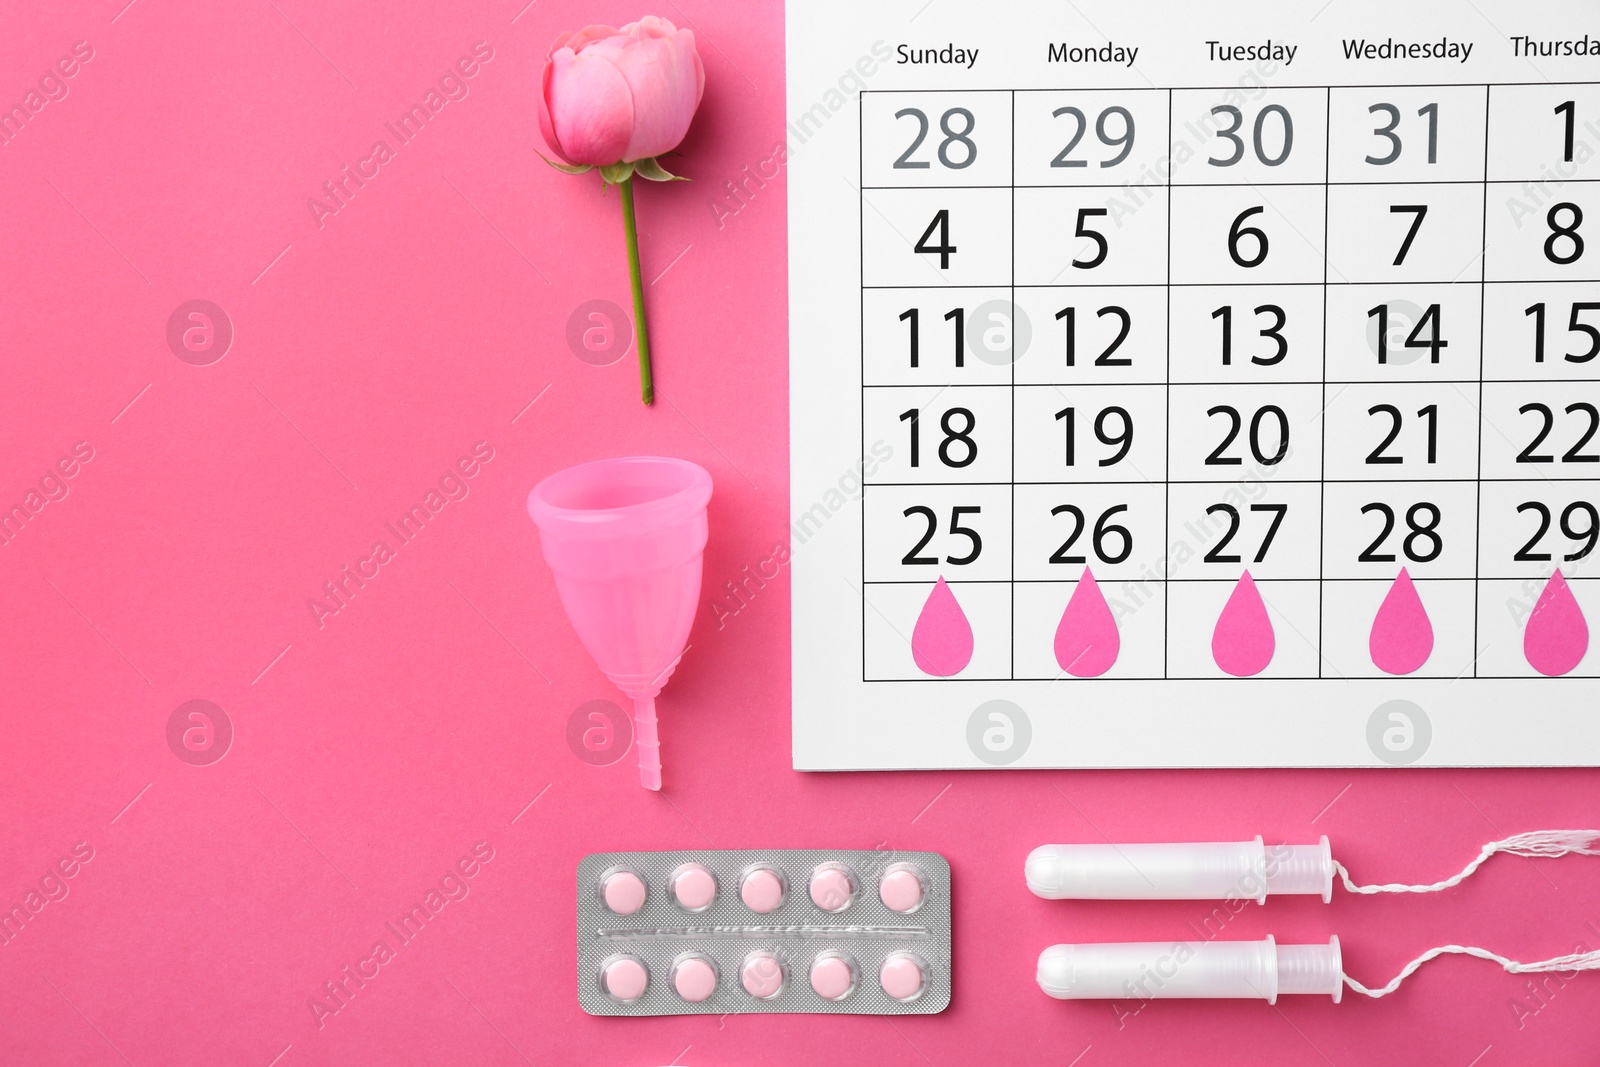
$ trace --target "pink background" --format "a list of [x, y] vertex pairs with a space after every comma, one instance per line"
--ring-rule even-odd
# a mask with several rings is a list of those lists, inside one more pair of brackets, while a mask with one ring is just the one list
[[[6, 2], [0, 38], [0, 105], [18, 103], [78, 40], [94, 54], [0, 151], [1, 507], [17, 505], [78, 441], [94, 453], [0, 549], [1, 908], [28, 912], [0, 946], [0, 1060], [7, 1064], [353, 1063], [890, 1064], [1212, 1062], [1513, 1064], [1591, 1059], [1600, 974], [1541, 988], [1475, 960], [1439, 961], [1385, 1002], [1053, 1003], [1033, 985], [1033, 960], [1051, 942], [1191, 938], [1210, 905], [1047, 903], [1025, 892], [1022, 857], [1043, 841], [1331, 838], [1360, 879], [1430, 880], [1454, 871], [1485, 841], [1521, 830], [1596, 823], [1597, 777], [1589, 770], [801, 775], [789, 770], [787, 579], [771, 583], [719, 629], [709, 604], [662, 705], [667, 791], [640, 791], [631, 758], [600, 768], [578, 759], [563, 738], [574, 708], [615, 695], [581, 651], [556, 605], [523, 498], [544, 473], [600, 455], [658, 451], [702, 462], [716, 479], [706, 583], [714, 591], [787, 538], [785, 191], [779, 179], [738, 205], [722, 185], [785, 138], [781, 5], [667, 0], [658, 13], [699, 31], [709, 91], [678, 166], [695, 181], [639, 191], [660, 402], [641, 409], [630, 360], [594, 367], [568, 349], [567, 318], [586, 300], [628, 301], [617, 201], [537, 160], [534, 93], [545, 48], [559, 30], [642, 14], [635, 7], [561, 0], [436, 3], [150, 0]], [[958, 965], [953, 1006], [939, 1017], [588, 1018], [575, 1000], [573, 866], [586, 851], [699, 845], [939, 849], [954, 866]], [[1600, 944], [1600, 861], [1499, 859], [1441, 898], [1282, 899], [1226, 917], [1223, 937], [1344, 938], [1354, 976], [1378, 985], [1419, 949], [1456, 940], [1532, 960]], [[221, 305], [236, 333], [224, 359], [201, 367], [177, 359], [164, 336], [173, 309], [196, 297]], [[168, 747], [167, 720], [188, 699], [215, 701], [236, 733], [223, 760], [192, 766]], [[400, 547], [385, 529], [482, 440], [494, 454], [414, 540]], [[480, 40], [494, 54], [410, 144], [384, 130]], [[384, 924], [411, 908], [481, 841], [492, 856], [411, 943], [399, 946]], [[319, 227], [306, 201], [383, 138], [395, 156]], [[396, 555], [319, 626], [307, 602], [382, 537]], [[395, 953], [337, 1012], [318, 1019], [307, 1003], [383, 938]], [[80, 841], [93, 857], [66, 880], [44, 878]]]

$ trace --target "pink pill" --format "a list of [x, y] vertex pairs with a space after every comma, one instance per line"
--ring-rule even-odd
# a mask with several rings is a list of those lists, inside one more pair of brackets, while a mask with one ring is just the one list
[[746, 957], [741, 969], [741, 982], [747, 993], [758, 999], [769, 999], [776, 996], [782, 991], [784, 980], [782, 965], [771, 952], [753, 952]]
[[897, 913], [907, 913], [920, 906], [924, 898], [924, 886], [916, 872], [906, 867], [886, 872], [880, 883], [880, 898], [886, 907]]
[[638, 999], [644, 992], [648, 983], [648, 972], [642, 963], [632, 958], [622, 957], [610, 961], [605, 965], [602, 975], [602, 983], [605, 990], [614, 999], [624, 1002], [629, 1002]]
[[708, 907], [714, 900], [717, 888], [715, 878], [708, 869], [696, 862], [679, 867], [672, 880], [672, 891], [679, 905], [688, 910], [697, 911]]
[[895, 953], [886, 959], [880, 971], [880, 982], [883, 989], [890, 997], [902, 1001], [913, 999], [922, 992], [925, 982], [925, 975], [922, 963], [917, 957], [904, 953]]
[[605, 878], [602, 889], [602, 896], [605, 904], [613, 912], [620, 915], [631, 915], [640, 910], [646, 900], [647, 892], [645, 884], [639, 876], [630, 871], [617, 871], [610, 874]]
[[783, 902], [784, 890], [781, 878], [772, 869], [759, 868], [749, 872], [743, 879], [740, 892], [742, 901], [751, 911], [764, 914], [775, 910]]
[[711, 996], [715, 990], [717, 979], [715, 969], [706, 959], [699, 957], [689, 957], [679, 962], [675, 968], [673, 976], [674, 986], [679, 996], [686, 1002], [695, 1003], [703, 1002]]
[[825, 911], [834, 912], [841, 911], [850, 905], [855, 890], [847, 870], [837, 867], [820, 867], [813, 873], [809, 887], [810, 897], [817, 906]]
[[813, 989], [821, 997], [831, 1001], [840, 1000], [850, 993], [854, 985], [854, 969], [849, 960], [841, 956], [831, 954], [818, 957], [813, 964], [810, 973], [810, 981]]

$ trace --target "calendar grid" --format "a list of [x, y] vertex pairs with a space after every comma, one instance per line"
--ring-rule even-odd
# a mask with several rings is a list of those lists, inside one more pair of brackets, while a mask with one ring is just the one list
[[[1486, 373], [1486, 355], [1487, 335], [1485, 327], [1485, 309], [1488, 293], [1488, 223], [1489, 155], [1487, 148], [1484, 154], [1480, 240], [1479, 321], [1480, 355], [1478, 371], [1476, 463], [1478, 478], [1475, 493], [1475, 512], [1478, 521], [1474, 526], [1473, 566], [1474, 570], [1472, 622], [1473, 626], [1471, 671], [1474, 678], [1479, 676], [1479, 645], [1481, 566], [1481, 550], [1479, 529], [1482, 522], [1483, 443], [1483, 384]], [[1484, 97], [1485, 130], [1488, 129], [1492, 109], [1493, 85], [1486, 85]]]
[[[1540, 119], [1521, 96], [1507, 112], [1498, 93], [1594, 82], [1269, 86], [1226, 134], [1210, 98], [1226, 87], [863, 90], [858, 97], [860, 455], [892, 440], [892, 457], [861, 478], [862, 681], [939, 680], [871, 664], [869, 628], [908, 644], [936, 576], [946, 580], [975, 629], [997, 636], [1003, 611], [1006, 648], [954, 680], [1057, 681], [1042, 669], [1047, 613], [1057, 620], [1087, 571], [1110, 603], [1123, 642], [1148, 641], [1149, 657], [1115, 680], [1210, 679], [1215, 637], [1200, 671], [1198, 620], [1210, 627], [1245, 571], [1259, 584], [1280, 653], [1265, 678], [1347, 680], [1352, 655], [1368, 678], [1511, 678], [1497, 596], [1529, 598], [1530, 560], [1569, 560], [1590, 500], [1600, 505], [1582, 426], [1520, 424], [1529, 409], [1600, 404], [1594, 370], [1559, 362], [1600, 307], [1600, 246], [1582, 261], [1581, 207], [1600, 209], [1600, 181], [1565, 177], [1545, 190], [1537, 160], [1494, 149], [1493, 130], [1515, 142], [1506, 115]], [[1378, 663], [1375, 612], [1410, 593], [1398, 572], [1408, 572], [1436, 630], [1451, 632], [1459, 669], [1393, 670]], [[1166, 164], [1115, 184], [1106, 158], [1159, 130], [1164, 95]], [[1185, 139], [1229, 136], [1253, 181], [1211, 181], [1212, 170], [1173, 163], [1181, 142], [1202, 162], [1229, 142]], [[869, 122], [898, 108], [892, 153], [869, 165]], [[1539, 300], [1538, 339], [1543, 352], [1547, 300], [1552, 357], [1521, 363], [1534, 322], [1521, 309]], [[1430, 126], [1442, 113], [1474, 130], [1480, 92], [1482, 129], [1461, 149]], [[1526, 222], [1491, 210], [1502, 195], [1535, 197]], [[1545, 527], [1528, 544], [1520, 505], [1541, 498]], [[1351, 155], [1353, 123], [1393, 142]], [[986, 339], [999, 305], [1006, 305], [1006, 347]], [[1565, 262], [1550, 251], [1558, 238], [1576, 249]], [[1455, 155], [1433, 170], [1436, 140]]]
[[[1011, 426], [1012, 444], [1010, 466], [1010, 497], [1009, 501], [1011, 546], [1009, 557], [1011, 572], [1010, 598], [1008, 607], [1012, 630], [1010, 646], [1009, 677], [1014, 679], [1016, 675], [1015, 657], [1016, 653], [1015, 627], [1016, 623], [1016, 536], [1017, 524], [1016, 489], [1016, 359], [1016, 336], [1014, 328], [1009, 335], [1008, 367], [1010, 384]], [[1015, 117], [1015, 90], [1011, 94], [1011, 169], [1010, 214], [1013, 235], [1010, 243], [1009, 286], [1010, 306], [1015, 307], [1016, 298], [1015, 237], [1016, 200], [1015, 149], [1016, 132]]]
[[866, 509], [870, 480], [865, 473], [865, 458], [868, 454], [866, 406], [867, 389], [866, 292], [866, 286], [865, 191], [865, 106], [867, 93], [858, 94], [857, 149], [858, 175], [857, 219], [858, 223], [858, 283], [861, 287], [858, 305], [859, 380], [862, 386], [859, 405], [860, 432], [857, 455], [861, 457], [863, 465], [860, 552], [861, 609], [859, 623], [861, 638], [861, 666], [863, 683], [868, 681], [867, 602], [866, 545]]
[[[1012, 287], [1019, 290], [1070, 288], [1091, 288], [1100, 287], [1090, 283], [1075, 284], [1057, 282], [1050, 284], [1019, 283]], [[1492, 285], [1549, 285], [1548, 281], [1529, 279], [1492, 279]], [[1271, 283], [1275, 287], [1322, 287], [1323, 283], [1319, 281], [1282, 281]], [[1366, 286], [1373, 283], [1361, 281], [1342, 281], [1331, 278], [1326, 285], [1333, 289]], [[1120, 282], [1118, 288], [1168, 288], [1167, 284], [1160, 282]], [[1216, 283], [1203, 281], [1194, 282], [1172, 281], [1170, 288], [1213, 288]], [[904, 285], [864, 285], [863, 289], [867, 291], [904, 289]], [[1600, 274], [1589, 276], [1573, 276], [1562, 281], [1600, 281]], [[925, 286], [930, 289], [957, 288], [952, 286]], [[1565, 184], [1573, 185], [1596, 184], [1574, 181]], [[1489, 183], [1492, 184], [1509, 185], [1517, 183]]]
[[[931, 190], [985, 189], [1050, 189], [1059, 187], [1047, 184], [1025, 182], [1011, 185], [919, 185], [915, 188]], [[1186, 188], [1254, 188], [1258, 184], [1251, 182], [1208, 182], [1204, 183], [1175, 183]], [[1463, 179], [1429, 180], [1428, 185], [1460, 185], [1477, 186], [1482, 184], [1481, 178]], [[1321, 181], [1299, 182], [1273, 182], [1275, 187], [1289, 188], [1300, 187], [1320, 188], [1327, 183]], [[1339, 181], [1339, 185], [1389, 187], [1398, 183], [1390, 181]], [[1124, 185], [1103, 185], [1091, 183], [1084, 183], [1073, 186], [1080, 189], [1122, 189]], [[892, 191], [907, 187], [890, 185], [862, 186], [865, 191]]]
[[[1164, 544], [1171, 526], [1171, 488], [1170, 451], [1171, 431], [1172, 335], [1171, 294], [1172, 271], [1171, 182], [1169, 173], [1165, 188], [1167, 218], [1165, 250], [1165, 358], [1163, 416], [1165, 424], [1163, 435], [1168, 444], [1163, 473], [1163, 518], [1162, 527]], [[1170, 598], [1170, 574], [1164, 572], [1161, 576], [1162, 602], [1162, 677], [1169, 676], [1171, 603]], [[1172, 135], [1173, 93], [1170, 88], [1166, 94], [1167, 111], [1166, 138], [1170, 145]]]
[[[1375, 484], [1371, 478], [1325, 478], [1320, 480], [1314, 479], [1277, 479], [1273, 484], [1286, 485], [1366, 485]], [[1428, 484], [1525, 483], [1525, 478], [1486, 476], [1482, 478], [1458, 477], [1425, 479]], [[1014, 481], [962, 481], [961, 486], [995, 486], [999, 487], [1064, 484], [1056, 480], [1040, 480], [1018, 479]], [[1128, 485], [1150, 485], [1149, 479], [1131, 480], [1104, 479], [1091, 484], [1105, 486]], [[1166, 479], [1166, 485], [1217, 485], [1214, 480], [1196, 479]], [[905, 481], [901, 482], [877, 481], [872, 483], [874, 487], [916, 487], [930, 484], [925, 482]], [[1576, 483], [1591, 480], [1582, 476], [1545, 479], [1556, 484], [1564, 482]], [[1397, 479], [1381, 484], [1400, 484], [1423, 481], [1420, 479]], [[1197, 579], [1177, 579], [1184, 581]]]
[[[1061, 584], [1057, 579], [1018, 579], [1014, 582], [1007, 578], [989, 579], [961, 579], [964, 585], [1054, 585]], [[1323, 578], [1283, 578], [1273, 579], [1274, 584], [1289, 583], [1311, 584], [1348, 582], [1353, 583], [1370, 582], [1368, 578], [1356, 577], [1328, 576]], [[1234, 585], [1237, 579], [1218, 577], [1195, 577], [1181, 580], [1187, 583], [1198, 584], [1217, 584]], [[892, 580], [870, 580], [866, 584], [872, 586], [901, 586], [920, 585], [920, 583]], [[1472, 583], [1475, 579], [1465, 576], [1430, 578], [1430, 582]]]
[[[1328, 262], [1327, 253], [1331, 211], [1325, 195], [1323, 217], [1323, 234], [1322, 307], [1323, 327], [1321, 341], [1321, 404], [1319, 414], [1320, 454], [1322, 467], [1322, 476], [1319, 482], [1318, 515], [1318, 531], [1317, 664], [1317, 678], [1324, 678], [1325, 657], [1322, 652], [1325, 608], [1323, 589], [1326, 549], [1326, 481], [1327, 429], [1329, 400], [1327, 360]], [[1324, 96], [1324, 130], [1331, 131], [1332, 93], [1329, 89]], [[1325, 190], [1329, 187], [1331, 175], [1331, 151], [1325, 142], [1323, 184]], [[1331, 134], [1327, 134], [1327, 140], [1331, 142]]]

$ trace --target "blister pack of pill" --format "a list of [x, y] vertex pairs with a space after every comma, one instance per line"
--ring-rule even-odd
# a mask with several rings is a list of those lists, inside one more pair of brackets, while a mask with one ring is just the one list
[[581, 1007], [591, 1015], [767, 1013], [930, 1014], [944, 1010], [951, 996], [950, 867], [939, 853], [880, 850], [683, 850], [597, 853], [584, 857], [577, 869], [578, 991]]

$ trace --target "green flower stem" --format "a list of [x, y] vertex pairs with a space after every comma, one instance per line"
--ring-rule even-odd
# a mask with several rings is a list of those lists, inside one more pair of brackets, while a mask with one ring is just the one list
[[644, 299], [641, 277], [632, 181], [631, 177], [619, 183], [627, 246], [639, 364], [642, 402], [647, 406], [653, 403], [653, 383], [645, 316]]

